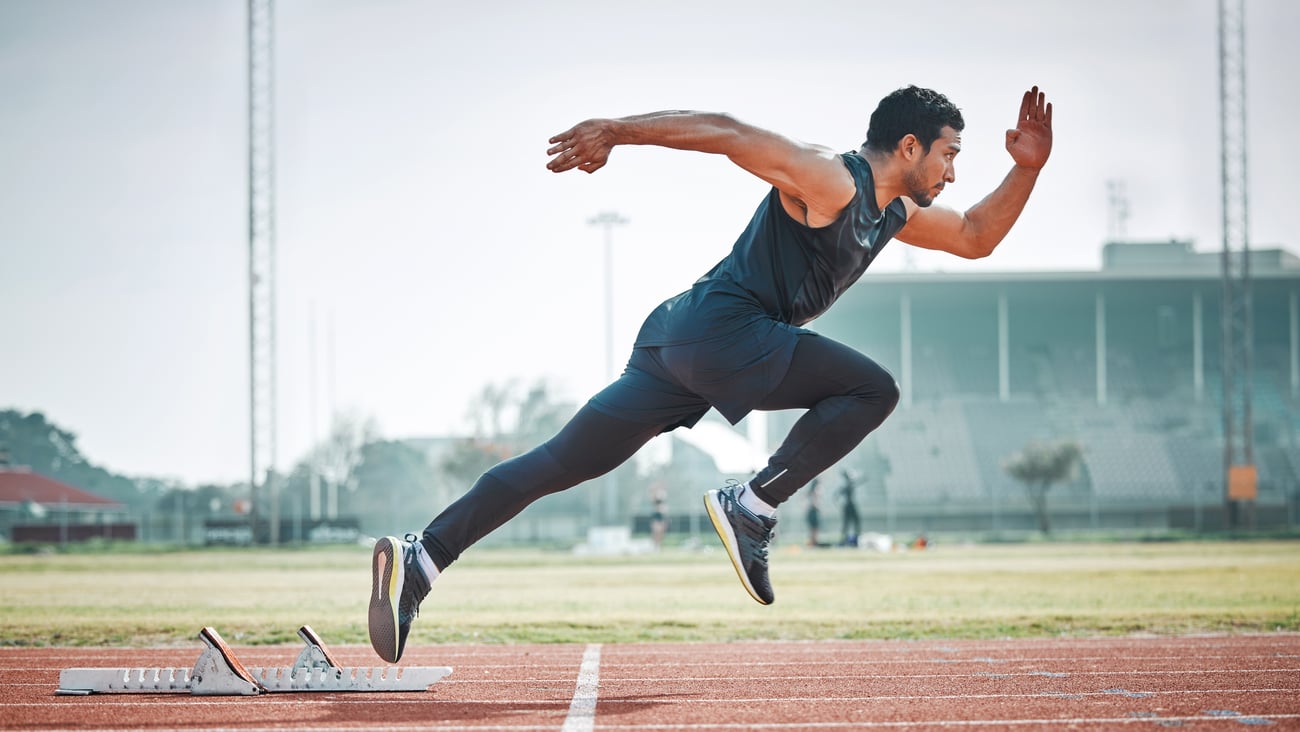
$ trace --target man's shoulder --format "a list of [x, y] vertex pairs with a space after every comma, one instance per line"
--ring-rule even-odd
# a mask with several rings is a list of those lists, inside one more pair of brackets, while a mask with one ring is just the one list
[[840, 154], [841, 159], [854, 178], [860, 188], [869, 185], [873, 186], [874, 177], [870, 163], [859, 151], [848, 151]]

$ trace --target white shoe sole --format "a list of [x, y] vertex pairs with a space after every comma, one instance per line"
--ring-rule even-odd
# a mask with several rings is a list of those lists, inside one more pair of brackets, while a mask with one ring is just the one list
[[704, 497], [704, 502], [711, 521], [722, 542], [730, 560], [744, 588], [753, 599], [763, 605], [769, 605], [757, 593], [748, 578], [739, 554], [739, 545], [733, 529], [730, 522], [727, 518], [725, 510], [718, 498], [719, 490], [708, 490]]
[[371, 644], [377, 655], [387, 662], [394, 663], [398, 660], [398, 609], [400, 595], [404, 580], [404, 565], [400, 540], [390, 536], [377, 540], [372, 556], [372, 592], [369, 606], [368, 627]]

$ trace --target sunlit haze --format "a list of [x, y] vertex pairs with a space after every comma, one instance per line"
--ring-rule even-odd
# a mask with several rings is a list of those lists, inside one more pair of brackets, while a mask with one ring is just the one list
[[[994, 188], [1011, 166], [1002, 142], [1025, 89], [1037, 83], [1055, 106], [1055, 151], [1021, 220], [993, 257], [974, 262], [894, 245], [874, 266], [884, 271], [1097, 269], [1110, 214], [1107, 181], [1123, 181], [1129, 210], [1122, 234], [1134, 240], [1192, 239], [1203, 252], [1220, 247], [1217, 13], [1214, 0], [873, 3], [835, 1], [455, 3], [405, 1], [279, 0], [275, 17], [279, 464], [287, 468], [326, 432], [331, 411], [370, 417], [389, 439], [464, 431], [468, 400], [487, 383], [549, 378], [566, 398], [581, 403], [605, 380], [603, 235], [588, 219], [615, 210], [630, 222], [614, 230], [614, 350], [621, 365], [642, 318], [657, 302], [684, 289], [727, 252], [766, 186], [721, 158], [660, 149], [618, 148], [600, 172], [553, 174], [545, 170], [547, 138], [582, 119], [678, 108], [720, 110], [794, 137], [847, 150], [860, 146], [875, 102], [895, 88], [912, 83], [939, 89], [961, 106], [967, 122], [955, 177], [935, 203], [965, 209]], [[243, 0], [5, 0], [0, 9], [0, 314], [0, 407], [39, 412], [73, 433], [87, 458], [115, 472], [199, 482], [248, 478], [248, 368], [246, 20]], [[1296, 196], [1289, 142], [1300, 107], [1293, 59], [1300, 4], [1289, 0], [1247, 2], [1250, 232], [1254, 244], [1300, 250], [1292, 222]]]

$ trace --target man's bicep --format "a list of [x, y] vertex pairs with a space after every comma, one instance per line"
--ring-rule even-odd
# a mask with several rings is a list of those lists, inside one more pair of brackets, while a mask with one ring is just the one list
[[965, 257], [972, 256], [967, 245], [968, 236], [966, 219], [962, 213], [940, 205], [934, 205], [924, 208], [912, 204], [907, 206], [909, 210], [908, 222], [896, 233], [896, 238], [908, 244], [922, 248], [946, 252]]
[[856, 187], [852, 177], [839, 155], [827, 148], [802, 143], [773, 134], [756, 136], [752, 145], [729, 155], [733, 162], [777, 188], [785, 195], [801, 202], [810, 210], [833, 218], [854, 195]]

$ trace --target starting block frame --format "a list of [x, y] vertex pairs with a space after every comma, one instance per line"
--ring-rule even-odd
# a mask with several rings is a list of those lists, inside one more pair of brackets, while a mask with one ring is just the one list
[[342, 692], [423, 691], [452, 672], [451, 667], [376, 667], [344, 668], [336, 660], [319, 636], [310, 626], [304, 625], [297, 631], [305, 646], [290, 667], [245, 667], [214, 628], [205, 626], [197, 636], [206, 644], [193, 668], [73, 668], [62, 670], [57, 695], [86, 695], [96, 693], [188, 693], [196, 695], [250, 695], [285, 692]]

